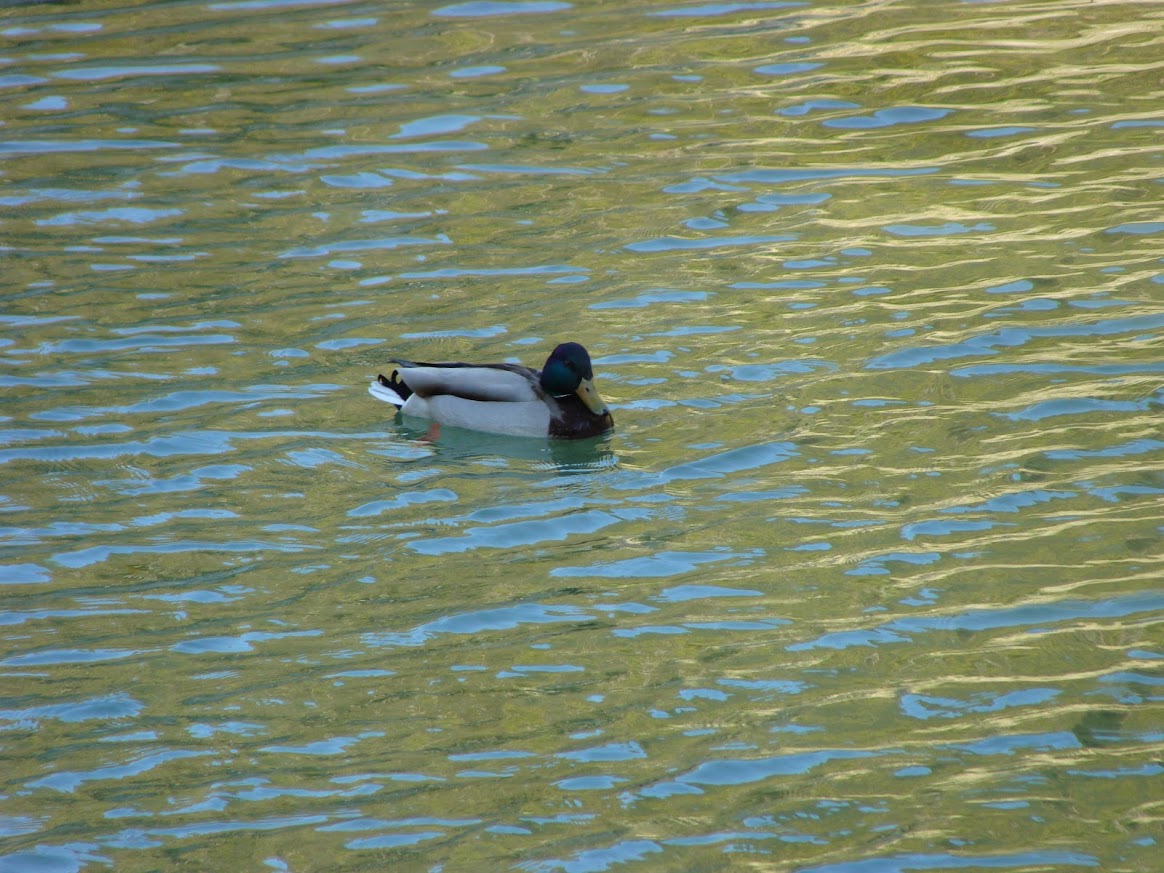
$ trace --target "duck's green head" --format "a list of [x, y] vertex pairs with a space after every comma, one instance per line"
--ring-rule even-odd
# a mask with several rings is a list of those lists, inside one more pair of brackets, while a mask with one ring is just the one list
[[558, 398], [575, 393], [593, 413], [600, 416], [608, 415], [608, 409], [594, 386], [592, 364], [588, 353], [584, 347], [577, 343], [569, 342], [557, 346], [547, 360], [541, 372], [540, 383], [543, 389], [549, 394]]

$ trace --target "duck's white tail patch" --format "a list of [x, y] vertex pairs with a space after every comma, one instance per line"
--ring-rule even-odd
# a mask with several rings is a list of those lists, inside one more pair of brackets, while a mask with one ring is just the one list
[[369, 393], [376, 398], [400, 408], [404, 406], [405, 400], [393, 389], [381, 383], [377, 380], [373, 380], [369, 386]]

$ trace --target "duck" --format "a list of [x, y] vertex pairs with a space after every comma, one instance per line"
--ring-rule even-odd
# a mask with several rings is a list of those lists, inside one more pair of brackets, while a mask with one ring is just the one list
[[379, 373], [368, 389], [372, 395], [393, 405], [404, 415], [430, 419], [433, 423], [504, 435], [567, 439], [582, 439], [598, 436], [612, 429], [613, 417], [595, 387], [591, 359], [586, 349], [575, 341], [556, 345], [540, 371], [519, 364], [501, 363], [477, 364], [461, 362], [424, 363], [391, 358], [396, 367], [387, 378]]

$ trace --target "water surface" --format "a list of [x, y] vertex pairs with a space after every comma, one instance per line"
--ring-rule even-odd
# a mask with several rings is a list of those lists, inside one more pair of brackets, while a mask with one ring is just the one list
[[[1164, 430], [1159, 9], [1142, 3], [395, 3], [234, 0], [226, 2], [10, 5], [0, 18], [0, 324], [0, 749], [0, 869], [680, 870], [744, 868], [833, 872], [1157, 870], [1162, 766]], [[606, 439], [576, 444], [490, 437], [396, 419], [364, 389], [389, 358], [539, 361], [565, 338], [585, 343], [618, 426]]]

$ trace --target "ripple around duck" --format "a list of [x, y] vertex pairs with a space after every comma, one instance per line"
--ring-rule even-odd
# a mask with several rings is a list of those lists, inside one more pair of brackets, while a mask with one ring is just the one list
[[461, 536], [409, 540], [407, 547], [421, 554], [433, 556], [464, 552], [483, 548], [506, 549], [564, 540], [574, 535], [595, 533], [603, 529], [630, 519], [644, 519], [650, 514], [643, 510], [621, 509], [615, 512], [596, 510], [585, 511], [553, 519], [524, 521], [469, 528]]
[[84, 139], [76, 140], [0, 141], [0, 153], [14, 157], [79, 152], [97, 152], [127, 150], [171, 149], [180, 147], [179, 143], [165, 141], [126, 139]]
[[127, 763], [98, 768], [87, 771], [63, 771], [26, 783], [26, 788], [33, 790], [40, 788], [45, 788], [64, 793], [73, 793], [84, 784], [90, 782], [119, 781], [148, 772], [173, 761], [207, 756], [214, 753], [207, 751], [199, 751], [172, 749], [149, 753]]
[[[724, 561], [737, 562], [751, 558], [754, 554], [734, 553], [727, 551], [717, 552], [691, 553], [664, 551], [653, 555], [608, 563], [602, 563], [586, 566], [558, 566], [549, 571], [551, 576], [565, 577], [654, 578], [674, 576], [690, 572], [701, 565]], [[721, 589], [700, 588], [709, 591]]]
[[375, 634], [367, 636], [367, 644], [375, 646], [422, 646], [439, 634], [476, 634], [487, 631], [511, 630], [523, 625], [588, 622], [596, 619], [593, 615], [573, 607], [560, 607], [537, 604], [524, 604], [516, 606], [482, 610], [440, 618], [406, 632]]
[[473, 18], [532, 14], [537, 15], [564, 11], [571, 8], [573, 4], [554, 0], [468, 0], [468, 2], [456, 3], [433, 10], [431, 14], [436, 17]]
[[813, 640], [787, 646], [789, 651], [801, 651], [819, 648], [842, 649], [854, 646], [878, 646], [907, 643], [920, 634], [952, 631], [975, 632], [1015, 628], [1029, 628], [1030, 633], [1045, 632], [1055, 625], [1084, 619], [1110, 619], [1157, 612], [1164, 607], [1164, 595], [1153, 592], [1093, 601], [1063, 601], [994, 609], [981, 609], [961, 614], [942, 616], [907, 616], [898, 618], [872, 629], [827, 633]]
[[239, 554], [273, 552], [293, 553], [320, 548], [313, 545], [293, 543], [246, 540], [217, 542], [208, 540], [180, 540], [130, 545], [108, 545], [94, 546], [69, 552], [58, 552], [49, 558], [54, 564], [72, 569], [85, 568], [107, 561], [118, 556], [143, 554], [154, 555], [185, 553], [214, 553]]
[[801, 0], [753, 0], [753, 2], [725, 2], [682, 5], [662, 9], [652, 10], [645, 14], [651, 17], [668, 18], [714, 18], [744, 12], [762, 12], [768, 10], [778, 10], [802, 7], [809, 5]]
[[1080, 323], [1028, 328], [1013, 327], [980, 334], [962, 342], [904, 349], [870, 359], [865, 366], [870, 369], [888, 369], [916, 367], [963, 357], [997, 354], [1001, 349], [1021, 347], [1038, 340], [1054, 338], [1103, 337], [1157, 330], [1164, 325], [1164, 315], [1148, 314], [1114, 319], [1105, 319], [1090, 323]]
[[1045, 850], [1001, 855], [975, 855], [943, 853], [922, 854], [918, 853], [891, 855], [862, 861], [820, 865], [804, 868], [802, 873], [871, 873], [875, 871], [887, 873], [905, 873], [914, 871], [959, 869], [967, 867], [982, 866], [1001, 869], [1021, 869], [1041, 866], [1094, 868], [1099, 865], [1099, 860], [1093, 855], [1081, 852]]

